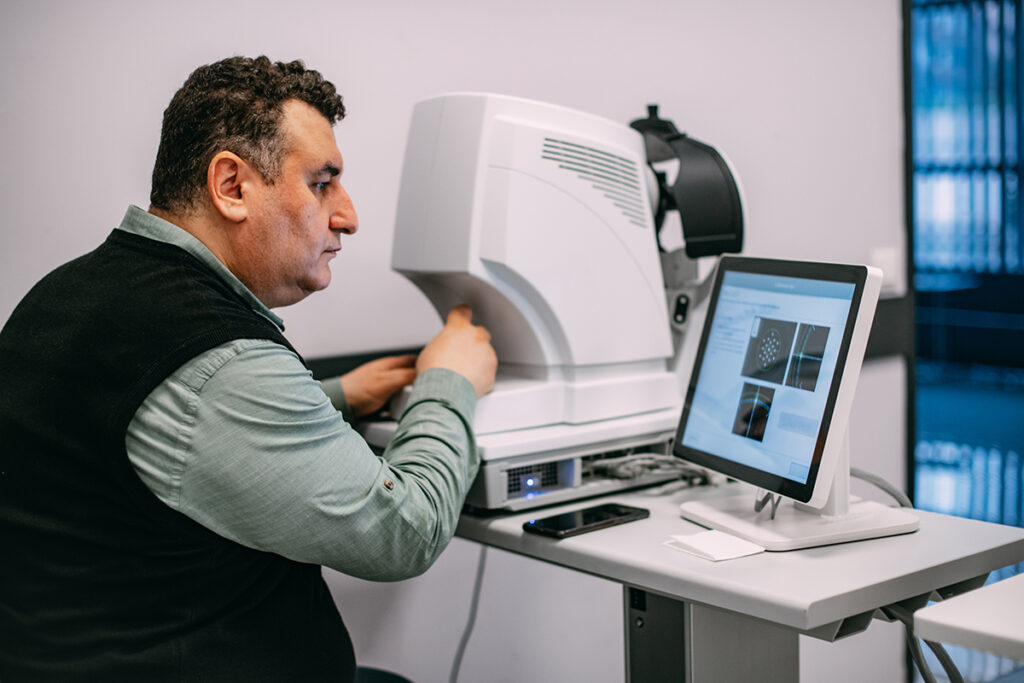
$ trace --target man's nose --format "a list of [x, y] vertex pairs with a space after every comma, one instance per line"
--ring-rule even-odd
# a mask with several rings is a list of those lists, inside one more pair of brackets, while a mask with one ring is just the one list
[[333, 209], [330, 219], [330, 228], [333, 230], [339, 230], [346, 234], [354, 234], [358, 229], [358, 217], [351, 198], [342, 186], [337, 202]]

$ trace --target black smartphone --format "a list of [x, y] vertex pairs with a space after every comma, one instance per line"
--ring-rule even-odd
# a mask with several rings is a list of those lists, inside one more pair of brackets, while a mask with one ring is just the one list
[[613, 503], [606, 503], [600, 505], [548, 517], [528, 521], [523, 524], [524, 531], [560, 538], [564, 538], [649, 517], [650, 510]]

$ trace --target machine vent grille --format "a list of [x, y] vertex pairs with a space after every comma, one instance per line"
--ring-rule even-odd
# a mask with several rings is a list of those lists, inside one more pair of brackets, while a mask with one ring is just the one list
[[554, 138], [546, 137], [543, 144], [541, 159], [555, 163], [560, 168], [573, 173], [599, 191], [618, 209], [629, 222], [642, 227], [646, 227], [644, 207], [646, 196], [637, 166], [632, 160], [591, 147]]
[[[557, 462], [547, 462], [531, 465], [512, 468], [506, 470], [507, 482], [507, 492], [509, 497], [519, 496], [527, 492], [554, 487], [558, 484]], [[536, 480], [532, 486], [527, 483], [530, 479]]]

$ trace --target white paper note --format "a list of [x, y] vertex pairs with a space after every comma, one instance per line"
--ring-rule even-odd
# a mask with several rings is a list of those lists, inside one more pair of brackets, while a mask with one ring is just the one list
[[765, 548], [749, 541], [715, 530], [709, 530], [689, 535], [674, 535], [664, 545], [713, 561], [718, 561], [736, 558], [763, 552]]

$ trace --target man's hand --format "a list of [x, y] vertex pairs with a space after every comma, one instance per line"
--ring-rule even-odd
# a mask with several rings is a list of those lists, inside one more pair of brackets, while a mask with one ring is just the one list
[[433, 367], [442, 367], [460, 373], [470, 381], [475, 389], [478, 397], [482, 397], [493, 388], [497, 366], [497, 358], [494, 350], [490, 343], [490, 334], [484, 327], [472, 325], [472, 312], [468, 306], [463, 305], [455, 308], [449, 313], [445, 327], [421, 352], [416, 363], [416, 370], [420, 372]]
[[368, 415], [382, 408], [392, 395], [403, 387], [412, 383], [415, 379], [417, 371], [415, 366], [417, 355], [383, 357], [366, 363], [340, 377], [345, 397], [356, 418]]

